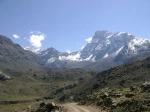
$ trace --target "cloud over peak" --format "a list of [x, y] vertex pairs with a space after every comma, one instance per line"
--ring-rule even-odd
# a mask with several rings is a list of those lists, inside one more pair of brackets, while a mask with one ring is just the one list
[[30, 34], [28, 41], [30, 42], [31, 46], [25, 47], [26, 50], [30, 50], [35, 53], [38, 53], [41, 49], [42, 45], [41, 41], [43, 41], [46, 37], [46, 35], [45, 34], [38, 31], [31, 31]]
[[13, 34], [13, 37], [16, 39], [20, 38], [17, 34]]
[[66, 50], [66, 51], [69, 55], [71, 52], [70, 50]]
[[88, 38], [84, 40], [88, 43], [91, 43], [92, 41], [92, 37]]
[[35, 47], [40, 48], [42, 47], [42, 45], [41, 41], [45, 39], [46, 35], [40, 32], [31, 32], [30, 34], [29, 41], [31, 45]]

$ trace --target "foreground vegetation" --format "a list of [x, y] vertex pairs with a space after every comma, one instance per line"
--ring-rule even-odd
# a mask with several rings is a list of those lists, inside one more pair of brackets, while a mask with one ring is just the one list
[[[67, 92], [70, 88], [74, 88], [76, 86], [81, 82], [86, 79], [91, 77], [93, 74], [94, 73], [89, 70], [79, 69], [75, 69], [71, 70], [60, 70], [40, 71], [37, 72], [30, 70], [26, 72], [8, 70], [4, 70], [2, 71], [10, 77], [10, 79], [8, 80], [0, 80], [0, 111], [2, 112], [7, 111], [5, 112], [10, 112], [14, 110], [15, 109], [27, 108], [27, 106], [31, 104], [39, 101], [48, 100], [52, 100], [60, 97]], [[63, 93], [62, 91], [63, 89]]]

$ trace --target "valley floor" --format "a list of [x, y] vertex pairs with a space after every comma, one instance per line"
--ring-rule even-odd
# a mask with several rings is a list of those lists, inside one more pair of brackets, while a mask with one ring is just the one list
[[[41, 102], [28, 102], [30, 103], [15, 104], [1, 105], [0, 108], [0, 112], [35, 112], [37, 109], [40, 103]], [[61, 106], [63, 110], [59, 110], [62, 112], [105, 112], [107, 111], [101, 110], [101, 109], [97, 107], [91, 106], [78, 105], [78, 104], [73, 102], [71, 103], [59, 104], [59, 106]], [[52, 102], [50, 101], [52, 100], [48, 101], [46, 102]]]
[[77, 105], [77, 103], [67, 103], [63, 105], [66, 110], [67, 108], [67, 112], [106, 112], [101, 110], [94, 108], [96, 107], [88, 106]]

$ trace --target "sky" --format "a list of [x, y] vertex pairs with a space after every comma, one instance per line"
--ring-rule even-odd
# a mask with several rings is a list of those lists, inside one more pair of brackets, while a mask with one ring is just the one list
[[150, 38], [150, 0], [0, 0], [0, 34], [8, 37], [14, 42], [19, 44], [23, 47], [28, 49], [33, 47], [44, 50], [50, 47], [53, 47], [62, 52], [71, 52], [80, 50], [84, 46], [88, 43], [88, 39], [92, 37], [96, 31], [103, 30], [107, 30], [114, 33], [119, 31], [126, 32], [130, 33], [138, 37], [145, 38]]

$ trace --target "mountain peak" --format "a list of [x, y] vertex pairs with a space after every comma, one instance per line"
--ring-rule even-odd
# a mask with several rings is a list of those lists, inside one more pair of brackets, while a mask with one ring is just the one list
[[44, 51], [51, 52], [58, 52], [55, 48], [51, 47], [47, 49]]
[[94, 38], [105, 38], [109, 35], [113, 34], [114, 33], [104, 30], [100, 30], [102, 31], [96, 31], [93, 37]]

